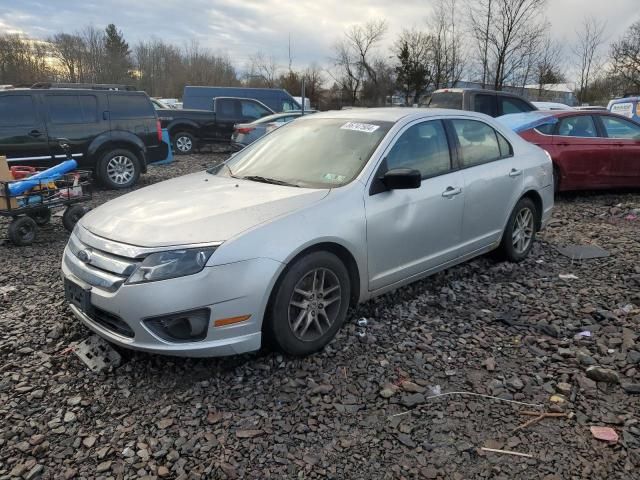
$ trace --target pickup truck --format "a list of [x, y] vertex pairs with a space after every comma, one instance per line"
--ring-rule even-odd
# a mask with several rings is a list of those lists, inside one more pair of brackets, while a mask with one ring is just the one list
[[154, 103], [162, 128], [168, 130], [176, 154], [191, 154], [199, 144], [222, 143], [230, 143], [235, 124], [251, 122], [263, 117], [274, 113], [270, 108], [257, 100], [231, 97], [219, 97], [213, 100], [213, 110], [180, 109], [162, 108], [162, 104]]

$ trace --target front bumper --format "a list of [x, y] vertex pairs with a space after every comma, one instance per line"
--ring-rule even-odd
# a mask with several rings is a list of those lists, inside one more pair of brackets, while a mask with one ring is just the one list
[[[123, 347], [160, 354], [193, 357], [225, 356], [258, 350], [261, 345], [262, 320], [272, 286], [280, 271], [282, 264], [273, 260], [261, 258], [206, 268], [198, 274], [161, 281], [130, 285], [125, 283], [113, 291], [91, 285], [73, 272], [79, 273], [74, 255], [66, 247], [62, 264], [62, 273], [64, 277], [83, 288], [90, 290], [90, 301], [92, 308], [108, 313], [125, 323], [133, 333], [132, 339], [101, 323], [92, 312], [83, 312], [77, 305], [70, 305], [73, 314], [90, 329], [107, 340]], [[199, 341], [175, 342], [162, 339], [146, 326], [144, 319], [189, 311], [208, 307], [211, 313], [205, 338]], [[214, 326], [215, 320], [250, 315], [249, 319], [243, 322], [219, 327]]]

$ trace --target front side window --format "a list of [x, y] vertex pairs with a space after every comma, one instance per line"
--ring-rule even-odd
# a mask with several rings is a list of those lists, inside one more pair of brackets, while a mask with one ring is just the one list
[[328, 118], [305, 120], [292, 122], [266, 135], [234, 156], [227, 162], [211, 169], [209, 173], [219, 176], [241, 178], [268, 183], [279, 183], [308, 188], [331, 188], [345, 185], [353, 180], [368, 162], [372, 154], [393, 124], [392, 122], [368, 121]]
[[7, 95], [5, 96], [0, 96], [0, 125], [5, 126], [31, 126], [35, 124], [35, 110], [33, 101], [31, 95]]
[[255, 119], [253, 120], [272, 114], [269, 111], [257, 103], [251, 101], [243, 100], [241, 102], [242, 118]]
[[515, 113], [520, 113], [525, 112], [532, 111], [531, 106], [522, 100], [517, 98], [507, 97], [500, 97], [501, 109], [503, 115]]
[[608, 138], [623, 139], [629, 139], [640, 140], [640, 126], [629, 121], [609, 116], [602, 116], [601, 118]]
[[597, 137], [597, 131], [593, 119], [590, 115], [583, 115], [577, 116], [566, 117], [560, 120], [558, 128], [558, 135], [562, 136], [579, 137]]
[[215, 104], [217, 114], [223, 117], [237, 117], [239, 112], [238, 111], [240, 108], [238, 100], [232, 99], [218, 99]]
[[424, 178], [445, 173], [451, 169], [450, 151], [445, 131], [441, 121], [437, 120], [417, 124], [410, 127], [401, 135], [386, 156], [387, 169], [404, 168], [419, 170]]
[[80, 96], [76, 95], [46, 95], [46, 101], [48, 109], [49, 120], [54, 124], [71, 124], [92, 123], [97, 121], [97, 105], [95, 96], [85, 95]]
[[462, 166], [467, 167], [484, 163], [496, 160], [502, 157], [500, 146], [498, 142], [497, 133], [492, 127], [480, 121], [472, 120], [455, 119], [451, 121], [459, 143]]

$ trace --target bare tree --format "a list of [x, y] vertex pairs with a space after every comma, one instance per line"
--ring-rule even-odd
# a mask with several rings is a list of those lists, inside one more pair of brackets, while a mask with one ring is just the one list
[[44, 42], [14, 34], [0, 35], [0, 84], [30, 84], [41, 81], [45, 81], [52, 78], [54, 73], [50, 65], [46, 60], [49, 55], [49, 46]]
[[495, 0], [467, 0], [467, 7], [470, 13], [469, 18], [472, 35], [477, 42], [481, 61], [481, 78], [482, 88], [485, 88], [489, 80], [489, 41], [491, 33], [491, 28], [494, 12], [494, 8]]
[[536, 82], [538, 86], [538, 100], [542, 100], [543, 86], [546, 84], [556, 84], [564, 81], [565, 74], [562, 66], [564, 58], [564, 54], [562, 46], [559, 42], [553, 40], [550, 35], [547, 35], [542, 42], [539, 52], [536, 52], [535, 65], [535, 72]]
[[52, 52], [54, 57], [66, 71], [64, 74], [66, 80], [70, 82], [79, 82], [84, 81], [84, 63], [87, 56], [86, 47], [82, 37], [78, 34], [57, 33], [48, 40], [53, 47]]
[[456, 19], [459, 13], [457, 9], [459, 3], [455, 0], [437, 0], [432, 15], [428, 20], [428, 26], [432, 35], [433, 64], [433, 80], [435, 89], [455, 84], [460, 79], [464, 65], [463, 59], [461, 38], [457, 29]]
[[588, 97], [589, 82], [593, 80], [593, 72], [599, 68], [602, 58], [600, 52], [605, 40], [604, 34], [606, 23], [594, 17], [584, 17], [581, 28], [577, 30], [577, 41], [572, 50], [575, 58], [579, 74], [579, 85], [578, 98], [580, 102], [584, 102]]
[[268, 88], [274, 88], [277, 84], [280, 67], [273, 55], [267, 56], [263, 52], [259, 52], [249, 57], [249, 69], [247, 79], [249, 84], [256, 84], [252, 81], [258, 78], [260, 86]]
[[637, 21], [627, 30], [622, 38], [618, 41], [613, 43], [611, 49], [611, 57], [612, 63], [611, 74], [619, 79], [621, 93], [625, 93], [629, 89], [640, 92], [640, 21]]

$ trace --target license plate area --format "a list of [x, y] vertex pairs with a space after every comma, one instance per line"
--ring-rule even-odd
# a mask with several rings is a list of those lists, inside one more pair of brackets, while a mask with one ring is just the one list
[[73, 282], [65, 278], [64, 280], [65, 296], [66, 300], [81, 310], [86, 313], [90, 313], [91, 309], [91, 289], [85, 289]]

